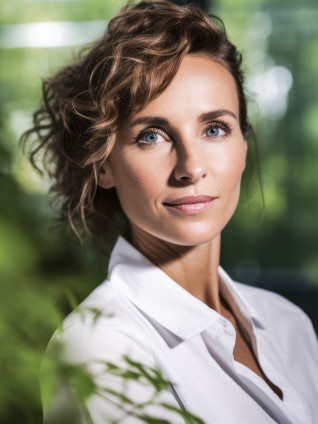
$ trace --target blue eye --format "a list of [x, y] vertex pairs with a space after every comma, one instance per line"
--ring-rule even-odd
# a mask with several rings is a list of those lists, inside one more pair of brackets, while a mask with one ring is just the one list
[[142, 132], [137, 136], [136, 141], [137, 141], [139, 145], [144, 145], [144, 146], [148, 145], [148, 146], [152, 145], [156, 145], [160, 143], [164, 142], [168, 140], [167, 136], [163, 133], [162, 135], [160, 129], [154, 129], [152, 130], [147, 130]]
[[206, 135], [209, 137], [215, 137], [220, 136], [225, 134], [225, 131], [218, 127], [212, 127], [208, 129], [207, 128]]
[[143, 141], [144, 141], [148, 143], [154, 143], [158, 141], [158, 134], [154, 132], [151, 132], [147, 134], [143, 137]]

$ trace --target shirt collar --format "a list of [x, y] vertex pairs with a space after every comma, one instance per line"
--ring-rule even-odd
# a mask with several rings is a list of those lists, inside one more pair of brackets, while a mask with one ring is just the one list
[[[115, 245], [109, 263], [109, 279], [140, 309], [160, 324], [181, 338], [186, 340], [203, 331], [216, 320], [220, 318], [220, 314], [195, 297], [173, 280], [158, 267], [150, 261], [126, 240], [120, 236]], [[242, 296], [230, 278], [220, 266], [219, 273], [222, 283], [226, 285], [236, 304], [244, 315], [260, 322], [260, 319], [255, 311]]]
[[265, 325], [260, 315], [253, 305], [247, 299], [240, 290], [238, 284], [234, 282], [231, 278], [224, 270], [220, 265], [218, 270], [221, 282], [224, 284], [232, 299], [227, 299], [229, 303], [232, 308], [239, 308], [241, 313], [245, 316], [246, 319], [251, 319], [257, 326], [261, 328], [265, 328]]

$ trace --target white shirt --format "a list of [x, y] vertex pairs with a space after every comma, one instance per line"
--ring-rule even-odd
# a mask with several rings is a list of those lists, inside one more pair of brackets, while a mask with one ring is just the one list
[[[283, 401], [274, 393], [265, 381], [244, 365], [234, 360], [233, 351], [236, 336], [234, 328], [229, 321], [185, 290], [145, 257], [123, 238], [119, 237], [111, 255], [108, 279], [92, 292], [80, 307], [79, 312], [74, 312], [65, 320], [63, 333], [55, 334], [53, 340], [62, 339], [66, 345], [67, 358], [76, 363], [86, 363], [93, 374], [97, 385], [116, 391], [124, 391], [127, 396], [136, 402], [148, 401], [154, 391], [152, 386], [141, 381], [130, 381], [126, 388], [122, 378], [106, 372], [102, 362], [108, 361], [119, 366], [122, 371], [128, 365], [123, 359], [124, 354], [149, 367], [159, 369], [164, 378], [171, 382], [170, 388], [159, 393], [156, 403], [164, 402], [199, 417], [206, 424], [318, 424], [318, 344], [311, 322], [303, 311], [283, 297], [263, 289], [252, 287], [234, 282], [219, 266], [220, 290], [250, 337], [260, 365], [266, 376], [283, 391]], [[120, 423], [135, 424], [145, 421], [124, 413], [122, 408], [116, 405], [118, 398], [107, 391], [106, 396], [95, 395], [91, 396], [78, 422], [104, 424], [116, 418]], [[144, 410], [146, 414], [160, 418], [174, 424], [186, 422], [180, 414], [161, 406], [147, 405]], [[56, 394], [55, 405], [45, 412], [46, 422], [51, 423], [66, 402], [63, 392]]]

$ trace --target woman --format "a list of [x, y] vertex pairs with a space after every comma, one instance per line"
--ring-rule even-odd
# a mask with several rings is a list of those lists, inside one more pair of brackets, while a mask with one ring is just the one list
[[310, 320], [299, 308], [274, 293], [233, 282], [219, 265], [221, 232], [233, 214], [237, 205], [248, 145], [247, 138], [251, 129], [248, 121], [239, 53], [229, 41], [219, 19], [210, 20], [200, 9], [193, 6], [179, 7], [166, 1], [143, 2], [128, 6], [112, 19], [104, 36], [76, 63], [64, 69], [44, 84], [44, 106], [35, 115], [35, 125], [26, 136], [36, 131], [42, 141], [33, 155], [44, 150], [52, 168], [53, 191], [64, 200], [61, 210], [77, 232], [79, 217], [90, 235], [104, 239], [114, 225], [122, 222], [122, 215], [128, 224], [127, 230], [119, 237], [111, 254], [108, 277], [63, 324], [63, 331], [55, 335], [49, 353], [60, 340], [65, 347], [65, 358], [75, 364], [87, 365], [85, 370], [94, 376], [94, 388], [81, 407], [77, 407], [70, 387], [56, 390], [54, 401], [46, 411], [46, 422], [71, 422], [67, 414], [77, 422], [148, 422], [263, 423], [318, 423], [318, 351], [317, 342]]

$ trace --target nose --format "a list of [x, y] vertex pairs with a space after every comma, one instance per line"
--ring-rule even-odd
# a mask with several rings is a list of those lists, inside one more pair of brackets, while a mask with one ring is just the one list
[[179, 148], [177, 152], [177, 161], [174, 172], [175, 178], [179, 181], [185, 183], [196, 183], [207, 175], [207, 169], [205, 163], [203, 152], [199, 152], [199, 147], [193, 145], [191, 146], [182, 146], [182, 148]]

